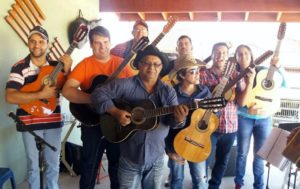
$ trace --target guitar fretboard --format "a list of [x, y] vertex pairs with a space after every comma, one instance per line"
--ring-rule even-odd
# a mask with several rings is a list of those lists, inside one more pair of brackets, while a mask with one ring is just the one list
[[[49, 76], [49, 77], [51, 81], [55, 81], [55, 79], [57, 76], [62, 70], [64, 66], [64, 64], [63, 63], [59, 61], [57, 65], [56, 65], [54, 69]], [[67, 55], [71, 55], [75, 48], [76, 48], [76, 44], [78, 43], [72, 42], [68, 49], [67, 49], [66, 53]]]

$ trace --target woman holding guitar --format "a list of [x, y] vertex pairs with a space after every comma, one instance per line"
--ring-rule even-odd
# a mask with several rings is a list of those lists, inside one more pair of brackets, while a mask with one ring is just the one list
[[[242, 87], [242, 91], [243, 91], [237, 100], [239, 105], [238, 112], [238, 130], [237, 137], [238, 153], [236, 163], [236, 170], [235, 179], [236, 189], [241, 188], [244, 184], [244, 177], [246, 169], [247, 156], [249, 151], [251, 137], [253, 134], [254, 144], [254, 148], [253, 152], [254, 154], [253, 167], [254, 181], [253, 185], [255, 189], [262, 189], [264, 185], [263, 179], [264, 169], [264, 164], [263, 159], [255, 153], [261, 148], [269, 133], [271, 129], [272, 124], [272, 120], [270, 115], [266, 115], [266, 113], [264, 112], [271, 111], [264, 108], [266, 107], [258, 107], [255, 103], [253, 106], [249, 107], [246, 106], [248, 99], [252, 92], [254, 86], [259, 85], [254, 81], [256, 74], [264, 67], [259, 66], [249, 72], [244, 78], [245, 82], [245, 86]], [[242, 71], [246, 69], [253, 61], [253, 55], [251, 50], [249, 46], [245, 45], [239, 45], [236, 50], [235, 55], [238, 65], [238, 71]], [[272, 58], [272, 64], [278, 67], [278, 59]]]
[[[179, 82], [178, 84], [174, 86], [175, 91], [176, 91], [179, 104], [188, 103], [192, 102], [196, 99], [201, 99], [211, 97], [211, 94], [208, 88], [205, 86], [200, 85], [199, 74], [199, 65], [195, 59], [189, 54], [178, 57], [175, 62], [174, 67], [171, 71], [169, 75], [170, 79], [174, 79], [175, 76]], [[166, 139], [166, 151], [169, 157], [168, 165], [170, 168], [171, 179], [170, 188], [173, 189], [183, 189], [184, 170], [184, 166], [185, 160], [176, 153], [173, 146], [174, 139], [177, 133], [183, 129], [174, 129], [169, 131], [169, 133]], [[207, 189], [206, 162], [195, 163], [188, 161], [189, 166], [192, 179], [193, 189]], [[189, 126], [190, 121], [191, 117], [192, 111], [190, 111], [186, 121], [185, 127]]]

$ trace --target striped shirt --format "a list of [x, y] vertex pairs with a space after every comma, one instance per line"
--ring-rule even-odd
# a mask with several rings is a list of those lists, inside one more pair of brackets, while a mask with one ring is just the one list
[[[33, 64], [30, 59], [29, 54], [26, 58], [21, 60], [14, 65], [11, 70], [8, 80], [6, 84], [6, 89], [10, 89], [8, 88], [19, 90], [25, 85], [34, 82], [37, 78], [40, 71], [40, 68]], [[62, 117], [59, 102], [59, 96], [57, 99], [57, 106], [54, 112], [50, 115], [38, 117], [39, 116], [34, 116], [29, 114], [21, 108], [17, 108], [17, 112], [16, 113], [19, 118], [24, 122], [26, 126], [32, 130], [50, 129], [62, 127]], [[59, 62], [53, 61], [48, 61], [44, 66], [55, 66]], [[21, 126], [17, 124], [17, 131], [24, 131]]]
[[[238, 128], [237, 105], [236, 99], [232, 101], [229, 101], [226, 106], [226, 107], [220, 110], [219, 125], [218, 130], [217, 128], [216, 132], [223, 133], [232, 133], [236, 132]], [[201, 84], [206, 86], [212, 91], [213, 91], [215, 87], [219, 84], [222, 78], [223, 77], [219, 76], [210, 68], [211, 69], [204, 69], [200, 71], [200, 78]], [[236, 92], [241, 91], [240, 88], [240, 82], [238, 82], [236, 89], [235, 88]], [[231, 77], [230, 80], [231, 80], [237, 76], [238, 72], [234, 72]]]

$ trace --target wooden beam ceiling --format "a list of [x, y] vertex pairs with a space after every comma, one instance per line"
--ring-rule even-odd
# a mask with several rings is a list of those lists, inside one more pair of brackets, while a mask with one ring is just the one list
[[168, 0], [100, 0], [100, 12], [116, 12], [119, 16], [120, 20], [135, 20], [138, 18], [146, 20], [165, 20], [169, 16], [177, 16], [180, 21], [250, 21], [263, 22], [261, 21], [270, 22], [300, 22], [300, 0], [224, 0]]

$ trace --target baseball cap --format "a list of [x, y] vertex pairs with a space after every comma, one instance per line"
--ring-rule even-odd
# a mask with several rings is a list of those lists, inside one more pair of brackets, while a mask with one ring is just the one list
[[148, 31], [148, 26], [146, 22], [143, 20], [137, 20], [134, 25], [133, 27], [134, 29], [137, 25], [141, 25], [144, 26]]
[[42, 38], [45, 38], [43, 39], [48, 40], [48, 34], [46, 30], [40, 26], [36, 26], [32, 29], [31, 29], [29, 34], [28, 35], [28, 39], [34, 34], [38, 34], [42, 36]]

